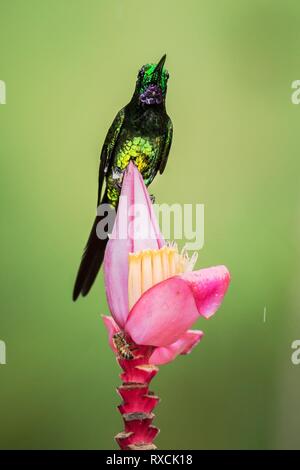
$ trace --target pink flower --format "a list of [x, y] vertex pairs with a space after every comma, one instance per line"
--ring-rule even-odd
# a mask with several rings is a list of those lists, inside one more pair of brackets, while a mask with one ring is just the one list
[[188, 354], [199, 342], [203, 335], [202, 331], [189, 329], [200, 316], [208, 319], [214, 314], [221, 304], [230, 282], [230, 275], [225, 265], [192, 271], [195, 260], [194, 255], [190, 260], [185, 252], [179, 253], [176, 246], [165, 242], [159, 230], [147, 189], [136, 166], [130, 162], [124, 176], [120, 201], [112, 235], [108, 243], [104, 260], [104, 272], [107, 297], [112, 317], [102, 317], [109, 334], [111, 348], [117, 353], [112, 336], [121, 330], [132, 340], [135, 345], [148, 348], [149, 364], [158, 365], [172, 361], [178, 354]]

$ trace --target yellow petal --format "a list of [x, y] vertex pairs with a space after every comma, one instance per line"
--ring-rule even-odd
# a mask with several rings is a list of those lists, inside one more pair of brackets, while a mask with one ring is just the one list
[[163, 280], [163, 276], [162, 263], [160, 250], [153, 250], [151, 254], [152, 254], [152, 285], [154, 285], [162, 281]]
[[158, 250], [146, 250], [129, 254], [128, 292], [129, 306], [129, 311], [144, 292], [156, 284], [170, 277], [187, 271], [192, 269], [196, 259], [195, 255], [189, 258], [185, 250], [178, 254], [178, 249], [176, 244], [171, 244]]
[[146, 290], [148, 290], [153, 285], [152, 280], [152, 263], [151, 250], [148, 250], [144, 252], [143, 253], [141, 261], [141, 271], [142, 275], [141, 284], [141, 290], [143, 294]]

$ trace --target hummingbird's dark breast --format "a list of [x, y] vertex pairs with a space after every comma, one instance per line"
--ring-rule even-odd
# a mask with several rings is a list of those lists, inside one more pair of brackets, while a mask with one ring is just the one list
[[111, 167], [106, 179], [106, 191], [108, 202], [115, 206], [117, 205], [122, 185], [123, 173], [130, 161], [133, 161], [142, 175], [145, 183], [148, 186], [154, 178], [158, 168], [160, 160], [165, 129], [164, 120], [162, 116], [151, 110], [151, 112], [145, 112], [140, 116], [133, 117], [125, 123], [115, 148]]

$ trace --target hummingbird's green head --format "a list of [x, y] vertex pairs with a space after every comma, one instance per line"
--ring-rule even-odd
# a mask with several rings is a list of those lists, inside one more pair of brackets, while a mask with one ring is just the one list
[[166, 53], [160, 60], [157, 64], [147, 64], [142, 67], [139, 71], [137, 79], [136, 90], [139, 95], [139, 102], [145, 105], [150, 105], [161, 104], [164, 100], [166, 95], [167, 89], [167, 83], [169, 76], [168, 71], [164, 68], [164, 64], [166, 59]]

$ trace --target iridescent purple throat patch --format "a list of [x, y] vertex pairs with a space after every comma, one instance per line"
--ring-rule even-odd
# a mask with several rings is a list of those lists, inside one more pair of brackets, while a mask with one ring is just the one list
[[157, 104], [161, 104], [163, 100], [163, 97], [162, 92], [160, 87], [156, 85], [149, 85], [145, 91], [140, 95], [140, 101], [144, 104], [150, 105]]

